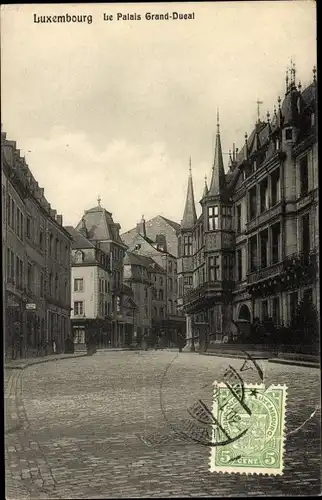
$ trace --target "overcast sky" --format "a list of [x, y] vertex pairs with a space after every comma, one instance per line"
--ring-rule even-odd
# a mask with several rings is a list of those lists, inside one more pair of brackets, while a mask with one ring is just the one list
[[[305, 87], [312, 79], [312, 69], [316, 62], [316, 20], [315, 1], [226, 2], [165, 4], [69, 4], [1, 6], [2, 126], [8, 138], [16, 141], [52, 207], [64, 215], [64, 225], [76, 225], [85, 210], [97, 205], [97, 195], [101, 196], [102, 204], [122, 226], [122, 232], [134, 227], [143, 213], [147, 220], [159, 214], [179, 222], [183, 215], [189, 160], [191, 154], [196, 201], [201, 198], [205, 173], [210, 179], [212, 162], [217, 106], [220, 110], [222, 145], [227, 165], [227, 154], [233, 142], [241, 149], [245, 131], [251, 132], [257, 117], [257, 99], [262, 100], [261, 117], [265, 118], [267, 109], [272, 112], [278, 96], [285, 94], [285, 70], [292, 57], [296, 64], [297, 76]], [[93, 14], [93, 24], [38, 24], [33, 22], [33, 16], [66, 14]], [[195, 20], [148, 21], [143, 18], [146, 12], [163, 13], [195, 12]], [[103, 13], [140, 13], [143, 20], [103, 22]]]

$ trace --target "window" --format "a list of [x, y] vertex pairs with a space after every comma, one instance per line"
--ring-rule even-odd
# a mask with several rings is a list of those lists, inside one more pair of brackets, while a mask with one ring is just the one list
[[304, 196], [307, 195], [308, 191], [308, 158], [306, 154], [300, 161], [300, 196]]
[[273, 206], [280, 202], [280, 169], [278, 168], [272, 173], [271, 178], [271, 205]]
[[44, 275], [41, 271], [40, 276], [40, 297], [43, 297], [44, 295]]
[[307, 304], [312, 304], [313, 302], [313, 293], [312, 288], [307, 288], [309, 289], [305, 289], [303, 293], [303, 299], [306, 305]]
[[173, 311], [172, 306], [173, 308], [172, 301], [173, 300], [169, 300], [168, 302], [168, 306], [169, 314], [172, 314]]
[[148, 289], [149, 288], [145, 287], [145, 299], [148, 299]]
[[218, 206], [214, 206], [212, 207], [208, 207], [208, 230], [210, 231], [217, 230], [218, 228]]
[[250, 268], [250, 272], [253, 272], [257, 270], [257, 236], [254, 236], [249, 239], [249, 250]]
[[242, 251], [240, 248], [238, 251], [237, 249], [236, 257], [237, 277], [237, 281], [242, 281], [243, 277], [242, 276]]
[[161, 288], [163, 285], [163, 279], [160, 275], [159, 281]]
[[154, 318], [157, 317], [157, 309], [154, 305], [153, 310], [153, 316]]
[[226, 280], [233, 280], [233, 257], [230, 255], [224, 255], [223, 258], [223, 278]]
[[20, 269], [19, 262], [20, 260], [18, 256], [16, 256], [16, 286], [19, 287], [20, 283]]
[[215, 281], [219, 279], [218, 275], [219, 271], [219, 267], [218, 263], [219, 259], [219, 256], [211, 256], [213, 257], [209, 257], [209, 281]]
[[240, 233], [241, 231], [241, 205], [237, 205], [236, 208], [236, 229], [237, 233]]
[[29, 261], [28, 263], [27, 274], [27, 282], [28, 290], [32, 290], [33, 276], [33, 272], [32, 265]]
[[55, 277], [55, 297], [58, 298], [59, 286], [59, 281], [58, 274], [56, 274]]
[[273, 297], [272, 302], [272, 318], [274, 325], [280, 325], [280, 302], [279, 297]]
[[168, 286], [169, 292], [172, 292], [173, 290], [173, 283], [172, 278], [169, 278], [168, 281]]
[[289, 294], [289, 320], [290, 322], [295, 314], [298, 303], [298, 293], [297, 291]]
[[49, 275], [49, 295], [52, 296], [53, 282], [53, 277], [51, 272]]
[[292, 130], [293, 129], [289, 128], [285, 130], [285, 139], [288, 140], [292, 140], [293, 134], [292, 135]]
[[74, 281], [74, 291], [77, 292], [82, 292], [84, 290], [83, 287], [83, 278], [75, 278]]
[[271, 227], [272, 243], [272, 264], [274, 264], [280, 261], [280, 223], [276, 224]]
[[164, 309], [162, 306], [160, 309], [160, 317], [163, 318], [164, 318]]
[[309, 214], [307, 214], [302, 217], [302, 252], [307, 256], [310, 251], [310, 227]]
[[31, 217], [27, 216], [26, 229], [26, 235], [28, 239], [31, 239], [31, 226], [32, 220], [31, 222]]
[[85, 330], [83, 329], [76, 329], [75, 332], [74, 343], [80, 344], [84, 344], [85, 342]]
[[109, 292], [108, 291], [107, 280], [105, 280], [105, 293]]
[[268, 316], [268, 302], [267, 300], [263, 300], [261, 303], [261, 321], [263, 321], [267, 320]]
[[21, 212], [19, 208], [17, 206], [16, 215], [16, 233], [20, 238], [21, 232], [21, 218], [20, 216]]
[[164, 298], [163, 291], [161, 288], [159, 291], [159, 300], [163, 300]]
[[257, 213], [257, 199], [256, 186], [254, 186], [249, 192], [249, 216], [250, 220], [251, 220], [256, 217]]
[[261, 264], [261, 268], [266, 268], [268, 264], [268, 230], [265, 230], [260, 233], [260, 250]]
[[268, 182], [267, 177], [265, 180], [260, 183], [260, 211], [261, 213], [268, 209]]
[[169, 264], [168, 265], [170, 274], [172, 271], [172, 262], [173, 261], [169, 260]]
[[144, 313], [146, 319], [148, 316], [148, 308], [146, 307], [144, 309]]
[[191, 256], [192, 254], [192, 236], [184, 236], [184, 256]]
[[82, 263], [84, 259], [83, 252], [81, 251], [77, 251], [75, 254], [75, 262], [78, 263]]
[[39, 236], [39, 243], [40, 249], [43, 249], [44, 239], [43, 233], [44, 234], [42, 229], [40, 229]]
[[85, 314], [84, 313], [83, 301], [75, 301], [74, 304], [74, 315], [76, 316]]

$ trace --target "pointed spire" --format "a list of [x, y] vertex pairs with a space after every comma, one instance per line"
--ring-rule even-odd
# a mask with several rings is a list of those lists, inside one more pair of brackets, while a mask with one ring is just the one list
[[271, 126], [270, 113], [268, 109], [267, 114], [267, 122], [269, 133], [271, 133]]
[[289, 71], [290, 70], [286, 69], [286, 75], [285, 79], [286, 85], [286, 93], [288, 92], [289, 88]]
[[225, 184], [225, 173], [224, 168], [222, 151], [220, 135], [219, 112], [217, 108], [217, 128], [215, 150], [214, 161], [212, 171], [212, 176], [209, 190], [208, 195], [213, 196], [220, 195], [223, 188]]
[[298, 89], [299, 93], [301, 93], [302, 87], [301, 81], [299, 81], [298, 84]]
[[260, 147], [261, 147], [259, 135], [259, 130], [257, 126], [256, 127], [256, 131], [255, 135], [254, 148], [255, 151], [259, 151]]
[[236, 160], [236, 152], [235, 143], [233, 143], [233, 154], [232, 159], [233, 157], [233, 162], [237, 161]]
[[231, 150], [229, 150], [229, 161], [228, 165], [230, 168], [233, 164], [233, 159]]
[[88, 235], [87, 230], [86, 223], [84, 215], [81, 220], [81, 224], [82, 223], [80, 230], [79, 228], [79, 231], [83, 236], [87, 238]]
[[205, 184], [204, 186], [203, 197], [207, 196], [209, 189], [208, 191], [207, 180], [207, 175], [205, 175]]
[[197, 219], [194, 196], [193, 184], [191, 166], [191, 156], [189, 159], [189, 170], [188, 185], [186, 199], [185, 207], [183, 217], [181, 223], [181, 227], [184, 229], [188, 229], [192, 227], [196, 223]]

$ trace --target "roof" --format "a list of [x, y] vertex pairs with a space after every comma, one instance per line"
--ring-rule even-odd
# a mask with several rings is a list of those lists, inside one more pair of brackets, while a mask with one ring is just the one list
[[145, 256], [134, 252], [131, 252], [127, 251], [125, 256], [122, 262], [126, 265], [134, 265], [143, 267], [147, 268], [150, 272], [156, 272], [164, 274], [165, 273], [164, 269], [160, 266], [150, 257]]
[[76, 229], [72, 226], [65, 226], [65, 228], [73, 238], [72, 249], [82, 249], [95, 248], [95, 245], [92, 243], [87, 239]]
[[168, 219], [161, 215], [160, 217], [161, 217], [171, 226], [176, 230], [179, 230], [181, 226], [180, 224], [169, 219]]
[[88, 240], [110, 240], [123, 244], [119, 234], [120, 225], [113, 222], [112, 214], [99, 205], [88, 210], [86, 210], [81, 220], [77, 225], [76, 229], [80, 229], [82, 226], [84, 220], [88, 234]]
[[193, 227], [197, 219], [195, 205], [193, 185], [191, 170], [190, 171], [188, 181], [188, 185], [187, 189], [186, 200], [183, 217], [181, 223], [182, 229], [187, 229]]

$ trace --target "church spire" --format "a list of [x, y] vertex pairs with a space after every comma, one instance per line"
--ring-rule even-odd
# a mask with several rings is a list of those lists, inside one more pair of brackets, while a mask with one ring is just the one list
[[207, 180], [207, 176], [205, 176], [205, 182], [203, 194], [203, 197], [207, 196], [209, 189], [208, 191]]
[[225, 184], [225, 174], [223, 160], [222, 152], [220, 134], [219, 115], [219, 111], [217, 108], [217, 127], [216, 140], [214, 160], [212, 171], [212, 176], [208, 195], [213, 196], [220, 195], [223, 188]]
[[191, 156], [189, 159], [189, 172], [188, 185], [186, 199], [185, 207], [182, 221], [181, 222], [181, 227], [184, 229], [190, 229], [196, 223], [197, 219], [196, 211], [195, 206], [194, 194], [192, 177], [191, 166]]

